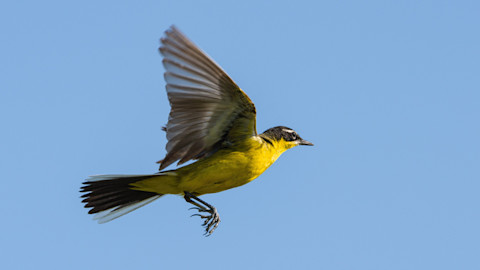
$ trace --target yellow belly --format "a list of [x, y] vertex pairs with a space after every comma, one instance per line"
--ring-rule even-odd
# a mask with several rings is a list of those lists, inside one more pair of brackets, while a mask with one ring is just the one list
[[214, 155], [208, 158], [179, 169], [177, 171], [181, 179], [178, 187], [183, 191], [187, 191], [199, 194], [213, 193], [240, 186], [249, 182], [257, 177], [267, 169], [270, 164], [263, 162], [254, 161], [249, 153], [241, 152], [218, 152]]
[[232, 147], [236, 150], [228, 149], [220, 150], [211, 156], [173, 171], [169, 172], [167, 176], [160, 176], [138, 182], [134, 185], [140, 190], [149, 191], [165, 194], [181, 194], [185, 191], [198, 195], [218, 192], [243, 185], [251, 181], [256, 178], [266, 170], [280, 155], [284, 151], [279, 151], [269, 145], [265, 145], [260, 139], [254, 137], [236, 147]]

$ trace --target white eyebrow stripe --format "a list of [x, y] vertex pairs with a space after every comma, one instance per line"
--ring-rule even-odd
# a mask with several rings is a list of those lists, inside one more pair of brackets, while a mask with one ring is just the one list
[[289, 133], [294, 133], [294, 130], [288, 129], [283, 129], [281, 130]]

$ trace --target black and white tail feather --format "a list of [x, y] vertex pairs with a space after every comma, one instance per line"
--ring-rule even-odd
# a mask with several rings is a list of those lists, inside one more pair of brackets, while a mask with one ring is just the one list
[[164, 195], [158, 193], [133, 190], [131, 184], [151, 177], [153, 175], [95, 175], [88, 178], [83, 184], [81, 191], [86, 193], [80, 197], [84, 198], [82, 202], [86, 203], [85, 208], [91, 208], [88, 213], [95, 214], [94, 219], [101, 223], [105, 223], [124, 215], [145, 205]]

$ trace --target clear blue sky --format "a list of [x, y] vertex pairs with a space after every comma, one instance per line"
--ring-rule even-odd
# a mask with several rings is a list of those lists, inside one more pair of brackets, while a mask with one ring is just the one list
[[[0, 244], [0, 269], [390, 269], [480, 269], [480, 34], [480, 3], [475, 1], [234, 1], [81, 1], [3, 1], [0, 5], [0, 164], [2, 176], [0, 192], [1, 229]], [[78, 191], [82, 181], [89, 175], [109, 173], [154, 173], [158, 167], [154, 162], [164, 157], [165, 134], [160, 130], [167, 120], [169, 108], [164, 88], [163, 69], [157, 49], [162, 32], [174, 23], [220, 64], [254, 101], [258, 110], [257, 127], [260, 132], [277, 125], [290, 126], [316, 147], [299, 147], [285, 153], [265, 174], [246, 186], [202, 197], [218, 208], [223, 222], [211, 238], [203, 237], [200, 219], [190, 217], [189, 205], [180, 197], [166, 197], [110, 223], [98, 225], [81, 205]]]

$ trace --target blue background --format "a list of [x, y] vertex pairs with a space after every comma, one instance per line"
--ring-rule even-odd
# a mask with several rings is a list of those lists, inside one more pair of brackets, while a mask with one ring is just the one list
[[[141, 1], [3, 1], [0, 5], [0, 135], [1, 199], [0, 269], [480, 269], [480, 141], [480, 34], [480, 5], [477, 1]], [[211, 238], [203, 237], [200, 219], [189, 217], [188, 206], [181, 197], [168, 196], [110, 223], [98, 225], [81, 205], [78, 191], [82, 181], [89, 175], [111, 173], [155, 173], [156, 161], [164, 157], [166, 140], [161, 128], [167, 121], [169, 107], [164, 88], [163, 69], [158, 51], [159, 39], [170, 24], [175, 24], [219, 63], [257, 105], [257, 125], [259, 133], [275, 125], [286, 125], [296, 130], [302, 137], [315, 143], [315, 147], [298, 147], [287, 152], [259, 178], [246, 186], [202, 197], [218, 208], [223, 222]]]

